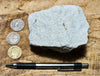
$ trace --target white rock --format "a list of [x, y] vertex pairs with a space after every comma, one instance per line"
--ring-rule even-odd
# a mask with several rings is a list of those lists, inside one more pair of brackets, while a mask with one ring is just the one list
[[60, 52], [68, 52], [74, 49], [75, 48], [79, 47], [78, 46], [86, 44], [88, 40], [88, 34], [89, 24], [88, 24], [83, 12], [82, 8], [78, 6], [72, 5], [63, 5], [61, 6], [55, 6], [47, 10], [44, 10], [30, 14], [28, 20], [30, 33], [29, 38], [30, 44], [36, 46], [42, 46], [50, 48]]

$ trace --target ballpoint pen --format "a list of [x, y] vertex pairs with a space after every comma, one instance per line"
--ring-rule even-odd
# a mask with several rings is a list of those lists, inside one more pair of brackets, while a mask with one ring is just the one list
[[6, 64], [6, 67], [17, 69], [58, 69], [58, 71], [80, 71], [84, 68], [88, 68], [88, 64], [86, 63], [13, 63], [11, 64]]

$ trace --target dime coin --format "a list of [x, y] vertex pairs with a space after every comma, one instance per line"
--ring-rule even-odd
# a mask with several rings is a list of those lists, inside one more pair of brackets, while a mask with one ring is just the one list
[[15, 19], [11, 22], [10, 26], [12, 30], [17, 31], [21, 31], [24, 27], [24, 21], [20, 19]]
[[16, 46], [13, 46], [9, 48], [8, 51], [8, 56], [13, 59], [17, 59], [21, 57], [22, 53], [22, 51], [20, 47]]
[[9, 33], [6, 39], [8, 43], [12, 45], [17, 44], [18, 44], [19, 40], [20, 42], [20, 37], [18, 33], [14, 32], [10, 33]]

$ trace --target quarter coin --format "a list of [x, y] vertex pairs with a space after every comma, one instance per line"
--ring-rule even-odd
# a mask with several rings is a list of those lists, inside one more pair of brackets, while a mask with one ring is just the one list
[[20, 37], [18, 33], [14, 32], [10, 33], [9, 33], [6, 39], [8, 43], [12, 45], [17, 44], [18, 44], [19, 40], [20, 42]]
[[16, 46], [13, 46], [9, 48], [8, 51], [8, 56], [13, 59], [17, 59], [21, 57], [22, 53], [22, 51], [20, 47]]
[[11, 22], [10, 26], [12, 30], [17, 31], [21, 31], [24, 27], [24, 21], [20, 19], [15, 19]]

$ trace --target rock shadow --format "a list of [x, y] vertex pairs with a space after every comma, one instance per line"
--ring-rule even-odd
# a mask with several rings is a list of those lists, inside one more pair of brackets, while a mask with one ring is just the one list
[[71, 61], [69, 62], [73, 61], [77, 61], [75, 60], [85, 57], [86, 53], [86, 45], [79, 46], [79, 47], [75, 49], [70, 52], [66, 53], [61, 53], [54, 51], [50, 49], [45, 49], [41, 47], [35, 46], [30, 45], [31, 49], [31, 51], [40, 56], [46, 57], [54, 59], [62, 60], [63, 62], [67, 61]]

